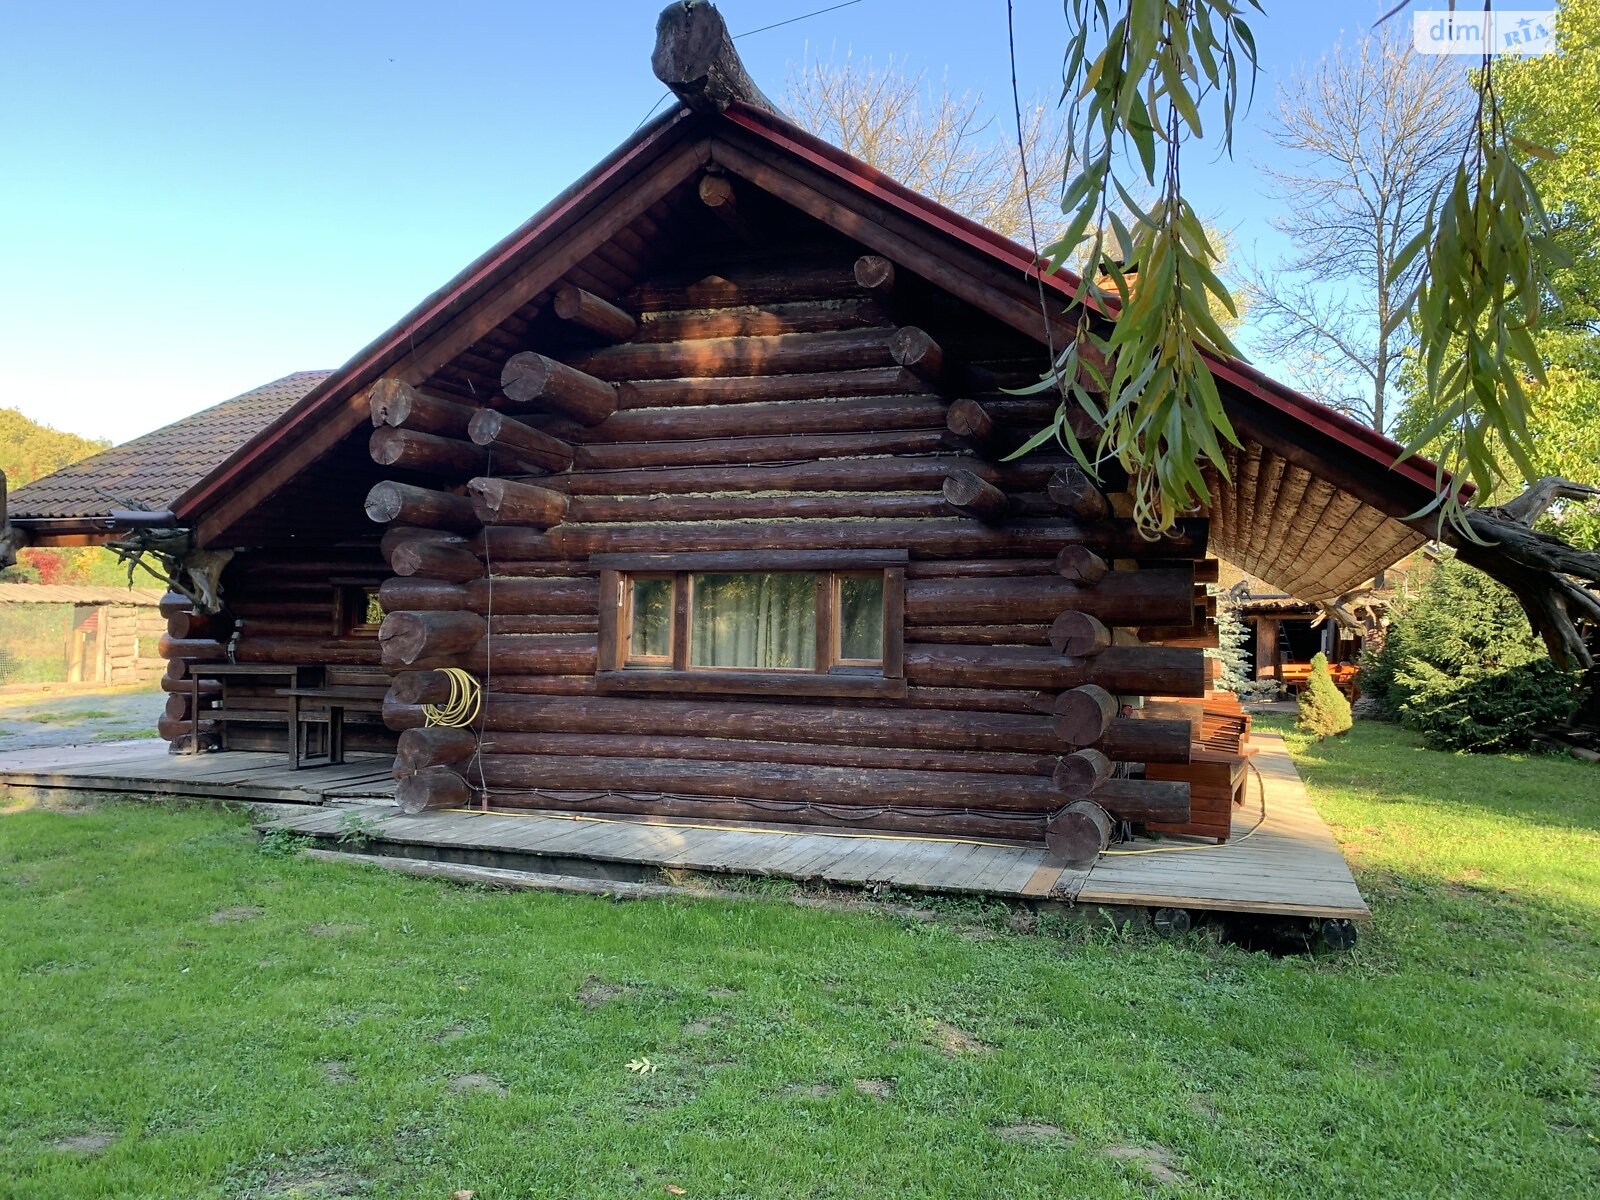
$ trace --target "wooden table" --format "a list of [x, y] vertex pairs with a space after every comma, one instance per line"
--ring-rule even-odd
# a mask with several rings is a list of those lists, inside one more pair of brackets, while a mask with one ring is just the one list
[[292, 687], [278, 691], [289, 699], [288, 715], [291, 763], [294, 770], [302, 766], [300, 735], [301, 716], [305, 700], [326, 711], [328, 719], [328, 764], [344, 763], [344, 716], [347, 709], [381, 713], [387, 687], [347, 685], [323, 687]]
[[[302, 672], [321, 669], [298, 664], [212, 662], [190, 664], [191, 687], [192, 739], [196, 752], [200, 747], [200, 721], [202, 717], [200, 702], [200, 682], [202, 678], [216, 678], [221, 686], [216, 705], [209, 711], [220, 714], [218, 726], [218, 749], [227, 749], [228, 697], [228, 682], [231, 677], [246, 676], [286, 679], [292, 688], [299, 687], [303, 679]], [[293, 754], [296, 737], [296, 727], [291, 721], [288, 725], [288, 734]]]

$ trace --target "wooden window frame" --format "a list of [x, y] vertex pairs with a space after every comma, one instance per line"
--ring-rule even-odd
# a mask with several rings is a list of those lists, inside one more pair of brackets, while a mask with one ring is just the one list
[[370, 599], [379, 596], [378, 584], [370, 580], [336, 579], [331, 581], [335, 586], [335, 598], [332, 633], [335, 638], [375, 638], [379, 637], [380, 624], [368, 624], [365, 619]]
[[[599, 690], [611, 692], [671, 692], [903, 698], [907, 687], [903, 672], [905, 552], [842, 551], [838, 552], [773, 552], [649, 555], [596, 555], [589, 561], [600, 570], [599, 650], [596, 677]], [[816, 575], [817, 663], [813, 668], [763, 669], [691, 666], [692, 575], [714, 572], [747, 573], [802, 573]], [[839, 602], [842, 576], [881, 574], [884, 581], [882, 661], [840, 659]], [[629, 657], [631, 579], [669, 576], [673, 581], [673, 621], [670, 662]]]

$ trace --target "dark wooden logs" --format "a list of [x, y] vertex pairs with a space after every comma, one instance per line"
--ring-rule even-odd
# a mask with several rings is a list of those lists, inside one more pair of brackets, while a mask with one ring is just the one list
[[1110, 844], [1113, 822], [1109, 814], [1096, 803], [1079, 800], [1068, 805], [1050, 819], [1045, 831], [1046, 847], [1052, 857], [1073, 868], [1082, 869], [1089, 867]]
[[879, 301], [887, 300], [892, 293], [895, 285], [895, 267], [889, 259], [874, 255], [866, 255], [857, 259], [854, 265], [854, 276], [858, 285]]
[[218, 616], [212, 614], [196, 613], [188, 610], [175, 613], [167, 618], [167, 633], [175, 639], [202, 638], [216, 633], [220, 620]]
[[477, 410], [469, 406], [421, 392], [401, 380], [383, 377], [368, 389], [367, 394], [372, 424], [376, 427], [391, 427], [454, 438], [463, 436], [472, 417]]
[[[1137, 558], [1162, 551], [1168, 543], [1150, 543], [1141, 537], [1133, 521], [1112, 519], [1091, 524], [1058, 521], [1011, 520], [998, 527], [956, 517], [949, 520], [816, 520], [765, 524], [758, 522], [726, 523], [701, 522], [666, 525], [565, 525], [543, 532], [503, 526], [485, 528], [481, 537], [497, 562], [562, 560], [573, 561], [604, 553], [689, 553], [719, 551], [886, 549], [907, 549], [913, 559], [1048, 555], [1070, 542], [1088, 545], [1107, 557]], [[1179, 522], [1179, 537], [1190, 543], [1205, 540], [1205, 522]], [[1185, 584], [1183, 625], [1190, 622], [1188, 589]], [[1042, 618], [1052, 619], [1059, 607]]]
[[942, 495], [947, 504], [966, 514], [985, 521], [997, 521], [1003, 519], [1009, 508], [1006, 494], [971, 471], [956, 469], [948, 476], [942, 486]]
[[453, 658], [475, 647], [487, 630], [483, 618], [474, 613], [460, 612], [392, 612], [385, 617], [379, 631], [383, 665], [387, 667], [405, 667], [426, 659]]
[[369, 454], [376, 464], [422, 473], [456, 475], [470, 474], [482, 471], [486, 465], [487, 454], [484, 450], [467, 442], [412, 430], [383, 426], [373, 430], [369, 440]]
[[[161, 738], [170, 742], [188, 738], [194, 731], [194, 723], [187, 717], [176, 719], [163, 715], [157, 721], [157, 732]], [[217, 721], [210, 719], [202, 719], [199, 723], [199, 731], [202, 737], [215, 734], [217, 730]]]
[[[620, 408], [673, 406], [638, 398], [662, 389], [648, 385], [665, 380], [668, 392], [688, 386], [697, 399], [714, 390], [716, 378], [738, 377], [735, 395], [723, 398], [737, 403], [816, 398], [816, 392], [794, 393], [794, 383], [783, 376], [799, 372], [834, 372], [834, 378], [848, 380], [853, 369], [891, 367], [891, 336], [880, 328], [855, 328], [836, 331], [743, 337], [692, 337], [676, 343], [641, 342], [602, 348], [571, 358], [572, 367], [607, 383], [629, 384], [630, 394], [618, 397]], [[894, 376], [902, 384], [889, 395], [920, 391], [916, 375], [898, 370]], [[845, 394], [872, 394], [849, 389]]]
[[[199, 694], [203, 697], [214, 697], [221, 693], [221, 682], [215, 679], [201, 678], [197, 680], [188, 678], [174, 678], [163, 673], [159, 680], [159, 688], [170, 695], [190, 696], [198, 683]], [[197, 671], [204, 671], [204, 666], [197, 666]]]
[[157, 652], [162, 659], [180, 659], [192, 662], [222, 661], [226, 659], [227, 653], [223, 644], [213, 639], [199, 638], [176, 638], [164, 633], [158, 641]]
[[995, 436], [995, 421], [982, 404], [968, 398], [954, 400], [949, 406], [946, 421], [947, 429], [953, 434], [980, 446], [988, 445]]
[[382, 717], [384, 725], [392, 731], [398, 732], [410, 728], [424, 727], [427, 722], [427, 714], [420, 705], [409, 705], [394, 700], [392, 692], [383, 700]]
[[[386, 563], [394, 554], [395, 548], [411, 541], [431, 542], [437, 546], [452, 546], [467, 550], [472, 549], [472, 539], [444, 530], [424, 530], [415, 525], [390, 525], [378, 541], [378, 553]], [[399, 608], [413, 608], [413, 605], [384, 605], [384, 612], [391, 613]]]
[[1188, 624], [1191, 618], [1191, 586], [1187, 570], [1112, 572], [1093, 587], [1084, 587], [1053, 576], [926, 579], [909, 581], [906, 590], [906, 620], [909, 625], [946, 623], [954, 613], [969, 623], [1022, 623], [1051, 621], [1066, 608], [1086, 612], [1116, 626]]
[[480, 762], [485, 782], [490, 789], [600, 790], [626, 793], [657, 792], [713, 797], [759, 798], [764, 802], [783, 804], [825, 803], [840, 808], [902, 806], [920, 809], [972, 808], [1040, 812], [1054, 810], [1061, 798], [1049, 777], [989, 772], [931, 771], [850, 768], [779, 763], [753, 763], [676, 759], [535, 755], [485, 753]]
[[445, 766], [431, 766], [419, 770], [398, 781], [395, 794], [398, 807], [403, 814], [414, 815], [431, 809], [464, 807], [471, 801], [471, 787], [461, 775]]
[[526, 351], [514, 355], [507, 361], [501, 375], [501, 387], [508, 399], [523, 404], [538, 402], [585, 425], [599, 424], [616, 409], [616, 390], [613, 385], [535, 352]]
[[492, 582], [482, 576], [481, 566], [477, 575], [464, 583], [451, 583], [430, 579], [391, 579], [383, 582], [379, 594], [386, 611], [437, 611], [466, 610], [486, 615], [492, 607], [496, 616], [559, 615], [595, 616], [598, 603], [598, 581], [594, 578], [495, 578]]
[[1086, 657], [1101, 653], [1111, 644], [1110, 631], [1102, 621], [1088, 612], [1069, 610], [1060, 614], [1049, 627], [1048, 642], [1056, 652], [1074, 657]]
[[504, 523], [543, 529], [559, 524], [567, 512], [569, 500], [565, 495], [536, 485], [495, 478], [475, 478], [469, 482], [467, 491], [477, 517], [485, 525]]
[[[740, 491], [754, 492], [831, 491], [862, 492], [908, 490], [937, 492], [952, 467], [952, 459], [939, 457], [899, 459], [871, 458], [711, 467], [691, 467], [574, 472], [544, 483], [574, 495], [621, 496]], [[1050, 472], [1050, 463], [1022, 461], [1008, 464], [995, 464], [974, 460], [959, 460], [959, 465], [1000, 486], [1032, 490], [1042, 488]]]
[[[398, 704], [408, 706], [432, 704], [439, 705], [447, 703], [453, 694], [449, 677], [439, 670], [398, 671], [393, 677], [388, 695]], [[1185, 728], [1187, 738], [1187, 724]]]
[[1056, 571], [1070, 581], [1085, 584], [1094, 584], [1104, 578], [1108, 571], [1107, 563], [1085, 545], [1068, 545], [1060, 551], [1056, 559]]
[[946, 366], [944, 352], [937, 342], [922, 329], [912, 326], [898, 328], [890, 340], [890, 354], [897, 364], [929, 383], [936, 383], [944, 377]]
[[1085, 799], [1094, 792], [1110, 777], [1113, 767], [1112, 761], [1101, 751], [1085, 747], [1063, 757], [1053, 773], [1052, 779], [1059, 791], [1073, 800]]
[[703, 204], [722, 224], [740, 240], [753, 243], [759, 240], [759, 233], [745, 216], [738, 202], [733, 181], [724, 175], [707, 173], [699, 182], [698, 193]]
[[673, 0], [659, 15], [651, 64], [654, 75], [690, 108], [703, 113], [720, 113], [737, 100], [774, 113], [782, 112], [760, 90], [744, 68], [721, 15], [712, 4]]
[[1109, 514], [1109, 505], [1104, 495], [1087, 473], [1077, 466], [1066, 466], [1061, 468], [1052, 476], [1047, 487], [1047, 493], [1052, 501], [1065, 510], [1084, 520], [1098, 520]]
[[552, 304], [553, 311], [560, 318], [610, 342], [627, 342], [638, 333], [638, 323], [635, 317], [613, 304], [575, 285], [564, 285], [556, 291]]
[[559, 472], [569, 469], [573, 460], [572, 446], [512, 417], [494, 410], [484, 409], [474, 414], [467, 430], [469, 439], [476, 445], [491, 449], [513, 460], [544, 471]]
[[398, 740], [394, 766], [394, 776], [398, 779], [429, 767], [457, 764], [471, 758], [477, 749], [477, 736], [467, 729], [436, 726], [408, 729], [402, 732]]
[[1054, 759], [1043, 755], [994, 751], [909, 749], [890, 747], [859, 747], [784, 741], [736, 740], [726, 738], [628, 733], [560, 733], [542, 731], [522, 733], [497, 733], [485, 738], [485, 752], [510, 755], [536, 754], [545, 755], [704, 760], [730, 762], [777, 763], [869, 769], [992, 772], [1003, 774], [1048, 775], [1054, 768]]
[[1032, 688], [1062, 690], [1093, 682], [1117, 694], [1144, 695], [1203, 696], [1206, 690], [1205, 661], [1202, 651], [1154, 646], [1112, 646], [1093, 658], [1070, 660], [1046, 648], [998, 646], [969, 647], [912, 643], [906, 645], [905, 670], [908, 681], [917, 686]]
[[1105, 780], [1095, 791], [1093, 800], [1119, 819], [1132, 821], [1187, 822], [1190, 814], [1190, 787], [1187, 782], [1114, 778]]
[[1079, 686], [1064, 692], [1055, 698], [1053, 710], [1053, 729], [1059, 739], [1068, 746], [1085, 747], [1096, 745], [1105, 736], [1117, 715], [1118, 707], [1115, 697], [1103, 687], [1092, 684]]
[[[715, 738], [862, 747], [1055, 755], [1077, 746], [1057, 738], [1050, 716], [972, 710], [984, 693], [957, 693], [953, 701], [963, 708], [888, 709], [719, 700], [668, 700], [546, 695], [498, 694], [490, 697], [485, 726], [496, 733], [663, 736]], [[1188, 723], [1118, 719], [1099, 748], [1120, 761], [1188, 761], [1189, 743]], [[396, 676], [390, 694], [404, 703], [441, 703], [448, 698], [448, 681], [438, 672], [402, 672]], [[497, 674], [496, 688], [517, 682]]]
[[1155, 719], [1143, 717], [1117, 717], [1111, 721], [1103, 737], [1093, 745], [1115, 761], [1187, 763], [1191, 760], [1192, 749], [1191, 732], [1188, 722]]
[[158, 603], [158, 610], [161, 616], [169, 619], [176, 615], [192, 611], [194, 601], [188, 596], [178, 592], [167, 592], [162, 595]]
[[405, 577], [420, 576], [426, 579], [453, 582], [462, 582], [484, 576], [484, 565], [473, 552], [460, 546], [444, 544], [420, 538], [402, 542], [394, 547], [389, 557], [390, 568], [396, 575]]
[[470, 500], [463, 496], [393, 481], [381, 481], [370, 490], [365, 502], [366, 515], [374, 522], [397, 524], [447, 530], [474, 530], [480, 526]]

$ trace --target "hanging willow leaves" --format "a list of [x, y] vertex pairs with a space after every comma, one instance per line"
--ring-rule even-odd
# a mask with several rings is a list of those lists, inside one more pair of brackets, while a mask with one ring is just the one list
[[[1138, 526], [1149, 537], [1159, 536], [1179, 515], [1211, 500], [1202, 471], [1207, 462], [1226, 473], [1222, 441], [1239, 444], [1221, 403], [1205, 356], [1239, 356], [1211, 310], [1208, 296], [1231, 315], [1234, 301], [1215, 273], [1220, 257], [1181, 191], [1181, 149], [1187, 140], [1203, 138], [1201, 106], [1211, 95], [1221, 99], [1221, 145], [1231, 152], [1233, 122], [1246, 72], [1252, 85], [1258, 64], [1254, 40], [1242, 15], [1256, 0], [1128, 0], [1114, 16], [1107, 0], [1065, 0], [1070, 32], [1064, 67], [1066, 119], [1075, 151], [1062, 196], [1069, 223], [1064, 236], [1043, 251], [1054, 270], [1088, 246], [1074, 338], [1058, 355], [1052, 371], [1034, 390], [1059, 388], [1064, 399], [1054, 418], [1019, 454], [1056, 438], [1089, 469], [1113, 459], [1128, 472]], [[1085, 447], [1069, 428], [1066, 403], [1078, 404], [1103, 426], [1096, 444]], [[1117, 314], [1108, 337], [1096, 331], [1095, 314]], [[1153, 189], [1156, 199], [1143, 205], [1133, 195]]]
[[1564, 261], [1536, 189], [1518, 158], [1547, 158], [1552, 152], [1508, 133], [1494, 89], [1492, 57], [1484, 57], [1479, 79], [1479, 103], [1471, 138], [1453, 175], [1442, 181], [1432, 195], [1424, 227], [1399, 254], [1389, 276], [1396, 279], [1422, 254], [1424, 264], [1416, 285], [1391, 317], [1391, 329], [1407, 319], [1416, 322], [1426, 388], [1435, 417], [1407, 445], [1407, 455], [1430, 446], [1438, 461], [1438, 492], [1434, 504], [1440, 520], [1471, 541], [1481, 541], [1467, 520], [1461, 486], [1464, 479], [1488, 496], [1504, 478], [1496, 453], [1502, 449], [1528, 481], [1537, 476], [1529, 433], [1527, 384], [1545, 385], [1544, 360], [1535, 338], [1552, 295], [1547, 269]]

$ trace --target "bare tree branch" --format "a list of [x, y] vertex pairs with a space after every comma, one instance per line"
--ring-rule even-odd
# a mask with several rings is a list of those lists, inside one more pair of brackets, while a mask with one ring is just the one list
[[[1411, 339], [1407, 330], [1384, 328], [1413, 284], [1420, 261], [1396, 279], [1389, 274], [1399, 251], [1421, 226], [1434, 186], [1458, 161], [1471, 114], [1471, 92], [1458, 65], [1445, 56], [1416, 56], [1398, 29], [1390, 28], [1334, 50], [1311, 70], [1291, 77], [1280, 89], [1272, 138], [1295, 165], [1267, 168], [1289, 213], [1275, 223], [1298, 247], [1292, 258], [1252, 280], [1261, 325], [1255, 342], [1267, 356], [1302, 359], [1313, 353], [1324, 357], [1331, 377], [1342, 378], [1338, 399], [1351, 410], [1350, 382], [1363, 379], [1365, 419], [1375, 428], [1385, 430], [1390, 414], [1389, 393]], [[1346, 299], [1329, 298], [1328, 287], [1343, 284], [1349, 287]]]

